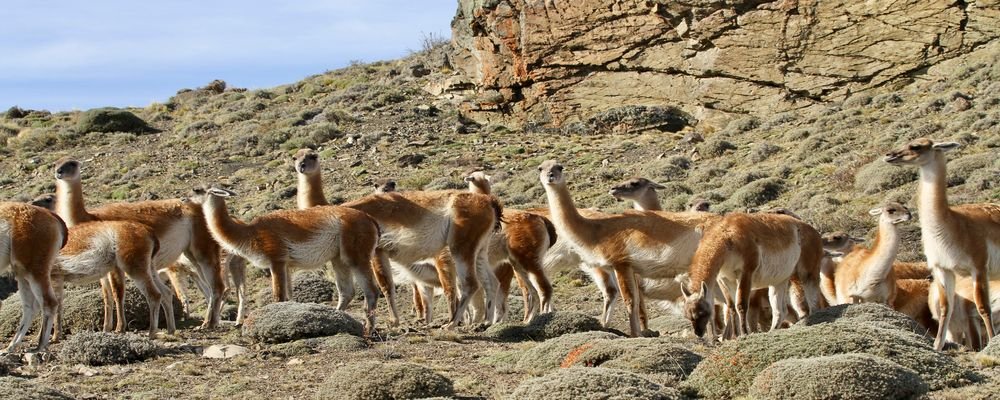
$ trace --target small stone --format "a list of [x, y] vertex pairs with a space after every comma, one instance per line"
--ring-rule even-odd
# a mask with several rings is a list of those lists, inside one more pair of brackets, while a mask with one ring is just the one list
[[216, 358], [225, 359], [248, 353], [249, 349], [245, 347], [234, 345], [212, 345], [204, 349], [201, 357], [208, 358]]
[[293, 358], [286, 362], [286, 365], [299, 365], [304, 364], [304, 361], [302, 359], [298, 358]]
[[99, 374], [101, 372], [95, 368], [89, 367], [81, 364], [76, 367], [75, 371], [76, 373], [87, 377], [91, 377]]
[[24, 353], [23, 359], [24, 363], [30, 366], [37, 366], [49, 361], [51, 357], [50, 353], [34, 352]]

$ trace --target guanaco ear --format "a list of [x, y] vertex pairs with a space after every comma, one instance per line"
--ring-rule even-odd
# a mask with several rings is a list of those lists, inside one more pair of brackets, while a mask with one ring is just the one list
[[233, 192], [228, 190], [219, 188], [213, 188], [215, 187], [207, 189], [207, 193], [220, 197], [226, 198], [231, 197], [236, 195], [237, 194]]
[[657, 183], [653, 182], [651, 182], [650, 185], [653, 189], [666, 189], [666, 187]]
[[485, 177], [486, 181], [492, 183], [492, 176], [490, 175], [485, 175]]
[[692, 296], [692, 294], [689, 290], [687, 285], [683, 283], [682, 282], [680, 286], [682, 295], [686, 301], [688, 299]]
[[867, 240], [865, 238], [857, 237], [850, 236], [852, 237], [849, 237], [850, 240], [857, 243], [862, 243], [866, 241]]
[[877, 216], [881, 214], [882, 212], [882, 208], [874, 208], [870, 210], [869, 211], [868, 213], [873, 216]]
[[934, 143], [931, 148], [945, 152], [952, 150], [956, 148], [960, 147], [960, 144], [956, 142], [942, 142], [938, 143]]
[[474, 180], [474, 178], [470, 175], [471, 176], [466, 176], [464, 179], [465, 182], [473, 182]]
[[707, 298], [707, 295], [708, 287], [706, 282], [702, 282], [700, 293], [701, 298]]
[[834, 251], [824, 249], [824, 256], [830, 258], [838, 257], [842, 257], [844, 256], [844, 252]]

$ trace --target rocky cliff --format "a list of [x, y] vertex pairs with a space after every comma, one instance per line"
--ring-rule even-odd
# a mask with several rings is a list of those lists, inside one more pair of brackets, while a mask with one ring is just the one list
[[475, 119], [554, 127], [592, 123], [594, 117], [627, 106], [643, 106], [640, 110], [673, 110], [690, 121], [718, 127], [737, 114], [773, 113], [811, 107], [821, 103], [844, 100], [852, 94], [905, 84], [936, 64], [962, 56], [1000, 36], [1000, 0], [969, 1], [957, 0], [783, 0], [775, 1], [753, 0], [459, 0], [459, 8], [452, 24], [454, 52], [451, 62], [475, 83], [477, 94], [462, 105], [467, 113]]

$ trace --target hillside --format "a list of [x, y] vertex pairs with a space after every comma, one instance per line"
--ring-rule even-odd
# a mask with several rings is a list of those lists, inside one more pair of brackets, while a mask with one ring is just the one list
[[[609, 196], [609, 186], [633, 176], [644, 176], [668, 187], [659, 194], [666, 209], [680, 210], [694, 197], [709, 199], [715, 212], [788, 207], [823, 232], [840, 230], [871, 238], [876, 224], [867, 210], [892, 199], [915, 208], [916, 170], [891, 166], [880, 160], [885, 151], [919, 137], [958, 141], [963, 146], [949, 153], [949, 196], [952, 203], [1000, 202], [1000, 40], [990, 39], [992, 8], [963, 2], [927, 2], [931, 14], [914, 13], [914, 21], [952, 33], [952, 24], [962, 25], [962, 43], [937, 38], [941, 53], [922, 53], [917, 59], [887, 51], [903, 68], [831, 82], [821, 71], [794, 82], [701, 75], [677, 68], [647, 69], [644, 49], [666, 50], [697, 32], [705, 40], [696, 51], [723, 55], [776, 25], [746, 15], [811, 15], [808, 32], [823, 32], [822, 12], [807, 14], [809, 2], [712, 1], [636, 2], [651, 5], [678, 4], [679, 9], [622, 13], [623, 7], [609, 7], [603, 30], [585, 30], [593, 17], [567, 18], [569, 28], [547, 30], [552, 47], [515, 40], [492, 42], [522, 17], [537, 23], [541, 14], [511, 10], [516, 0], [461, 0], [452, 43], [429, 40], [424, 48], [401, 59], [353, 65], [274, 88], [246, 90], [214, 81], [145, 107], [50, 113], [13, 107], [0, 116], [0, 199], [22, 201], [54, 190], [53, 164], [63, 156], [83, 160], [83, 184], [90, 207], [111, 202], [187, 196], [193, 187], [220, 183], [239, 194], [227, 203], [244, 220], [271, 210], [294, 208], [296, 177], [290, 160], [298, 148], [311, 147], [321, 154], [327, 198], [339, 202], [367, 195], [379, 180], [396, 179], [401, 190], [464, 188], [463, 175], [478, 168], [489, 171], [505, 208], [545, 207], [536, 168], [546, 158], [563, 161], [577, 206], [616, 212], [630, 206]], [[398, 298], [404, 321], [399, 327], [386, 326], [386, 302], [379, 300], [378, 334], [363, 339], [344, 335], [279, 344], [256, 342], [229, 322], [214, 330], [195, 330], [205, 306], [196, 293], [194, 318], [181, 323], [178, 333], [157, 338], [155, 358], [122, 365], [86, 366], [63, 358], [72, 340], [52, 345], [52, 361], [30, 365], [13, 356], [0, 357], [0, 376], [12, 372], [28, 381], [0, 377], [0, 398], [22, 398], [5, 391], [19, 385], [40, 391], [23, 398], [38, 398], [49, 387], [78, 398], [328, 398], [364, 393], [355, 386], [384, 379], [422, 388], [426, 376], [394, 375], [380, 368], [405, 362], [425, 366], [454, 386], [455, 398], [511, 398], [512, 393], [555, 399], [580, 397], [574, 390], [611, 394], [626, 393], [616, 385], [660, 391], [643, 398], [685, 399], [825, 386], [836, 391], [897, 390], [889, 399], [926, 391], [929, 399], [992, 399], [1000, 388], [1000, 354], [995, 346], [977, 354], [960, 347], [937, 353], [909, 318], [870, 304], [832, 310], [815, 319], [825, 325], [798, 324], [792, 328], [713, 345], [691, 336], [688, 323], [673, 310], [653, 309], [651, 326], [662, 338], [613, 339], [613, 333], [560, 334], [591, 329], [601, 311], [601, 296], [581, 271], [550, 271], [555, 291], [555, 333], [539, 344], [537, 338], [513, 337], [520, 325], [462, 327], [457, 332], [438, 329], [446, 318], [441, 311], [430, 328], [412, 319], [409, 288], [401, 286]], [[92, 286], [69, 291], [70, 336], [97, 326], [99, 295]], [[645, 41], [650, 21], [691, 24], [691, 34], [641, 44], [624, 52], [615, 39]], [[537, 52], [526, 68], [551, 74], [500, 80], [516, 60], [502, 45], [520, 43]], [[249, 280], [250, 311], [270, 303], [270, 279], [252, 267]], [[307, 274], [300, 293], [330, 304], [333, 284]], [[800, 107], [768, 102], [811, 82], [821, 89]], [[0, 338], [7, 338], [20, 313], [18, 296], [11, 296], [0, 310]], [[918, 221], [907, 223], [901, 260], [920, 260]], [[244, 345], [249, 353], [226, 359], [203, 358], [202, 351], [215, 344]], [[716, 100], [737, 100], [748, 93], [762, 96], [750, 109], [723, 109]], [[708, 92], [688, 92], [685, 86], [658, 86], [670, 75], [690, 79]], [[711, 17], [723, 13], [731, 27], [709, 36]], [[720, 79], [750, 84], [742, 89], [701, 84]], [[611, 328], [624, 331], [627, 317], [619, 305]], [[518, 320], [523, 302], [514, 294], [509, 319]], [[634, 4], [626, 0], [586, 0], [574, 4]], [[487, 25], [463, 32], [470, 16]], [[629, 74], [660, 78], [638, 82], [620, 78]], [[235, 314], [231, 295], [223, 315], [231, 321]], [[363, 314], [360, 300], [347, 309], [354, 317]], [[583, 51], [603, 40], [610, 45], [599, 52]], [[564, 63], [570, 54], [586, 62]], [[598, 86], [594, 80], [628, 85]], [[75, 343], [84, 349], [104, 343]], [[957, 7], [966, 18], [953, 19]]]
[[[289, 160], [298, 147], [314, 147], [321, 151], [327, 194], [341, 201], [367, 194], [378, 179], [397, 179], [402, 190], [461, 188], [463, 174], [477, 168], [493, 172], [497, 193], [508, 207], [544, 206], [544, 195], [534, 170], [543, 159], [554, 158], [566, 163], [577, 205], [616, 211], [626, 207], [606, 194], [610, 185], [632, 176], [645, 176], [669, 187], [660, 196], [668, 209], [680, 209], [693, 196], [708, 198], [718, 212], [780, 206], [791, 208], [823, 231], [840, 230], [863, 236], [875, 227], [865, 211], [884, 200], [896, 200], [912, 205], [917, 171], [885, 165], [878, 156], [893, 147], [920, 136], [960, 141], [964, 147], [949, 154], [950, 194], [953, 202], [997, 201], [1000, 197], [1000, 45], [994, 44], [929, 69], [920, 79], [883, 93], [863, 94], [808, 110], [735, 118], [723, 129], [695, 126], [672, 132], [659, 130], [678, 115], [669, 107], [624, 107], [602, 115], [579, 132], [477, 123], [462, 116], [457, 106], [476, 95], [468, 79], [450, 69], [447, 44], [439, 44], [404, 59], [353, 66], [309, 77], [299, 82], [270, 89], [244, 91], [219, 84], [200, 89], [183, 90], [166, 102], [129, 110], [154, 128], [109, 133], [80, 131], [84, 112], [9, 111], [1, 120], [0, 198], [23, 200], [55, 190], [51, 167], [58, 158], [69, 156], [85, 161], [84, 182], [90, 203], [185, 196], [195, 185], [224, 183], [241, 195], [232, 204], [245, 219], [268, 210], [294, 207], [295, 176]], [[916, 224], [912, 224], [903, 258], [915, 258]], [[703, 144], [683, 139], [688, 135], [704, 137]]]

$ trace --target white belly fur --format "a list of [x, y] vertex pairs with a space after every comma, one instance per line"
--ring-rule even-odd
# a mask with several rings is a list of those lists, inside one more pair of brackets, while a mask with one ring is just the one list
[[10, 267], [12, 248], [11, 231], [9, 223], [4, 220], [0, 220], [0, 274], [4, 274], [11, 269]]
[[58, 255], [56, 263], [57, 267], [64, 275], [67, 282], [78, 284], [84, 284], [93, 282], [102, 278], [117, 265], [117, 238], [113, 230], [100, 230], [91, 238], [86, 251], [72, 255]]

